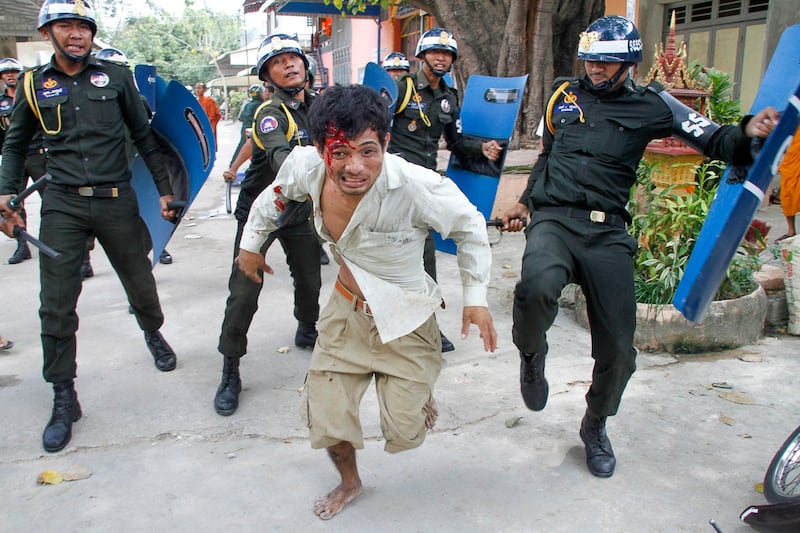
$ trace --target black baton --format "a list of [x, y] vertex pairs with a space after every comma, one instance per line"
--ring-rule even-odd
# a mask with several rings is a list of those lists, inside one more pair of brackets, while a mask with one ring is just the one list
[[61, 254], [41, 241], [30, 235], [22, 226], [14, 226], [13, 231], [14, 238], [22, 238], [37, 248], [43, 253], [54, 259], [60, 257]]
[[7, 205], [9, 209], [16, 211], [20, 210], [25, 199], [33, 193], [45, 187], [49, 183], [52, 178], [52, 174], [46, 173], [45, 174], [33, 182], [31, 185], [9, 200]]

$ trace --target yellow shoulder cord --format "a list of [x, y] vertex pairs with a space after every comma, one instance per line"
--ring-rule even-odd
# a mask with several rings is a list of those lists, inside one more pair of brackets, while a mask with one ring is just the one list
[[[296, 136], [297, 143], [300, 144], [299, 130], [295, 121], [285, 104], [281, 103], [281, 107], [286, 115], [288, 120], [289, 126], [286, 135], [287, 142], [290, 142], [293, 136]], [[265, 148], [259, 139], [256, 133], [256, 129], [255, 118], [252, 125], [252, 137], [253, 141], [260, 149], [265, 150]], [[260, 105], [256, 110], [253, 117], [257, 117], [262, 108], [272, 103], [272, 100], [268, 100]]]
[[421, 119], [426, 126], [429, 127], [432, 125], [429, 119], [422, 109], [422, 100], [421, 96], [417, 93], [416, 89], [413, 83], [411, 85], [414, 95], [414, 99], [416, 103], [417, 101], [417, 106], [419, 113]]
[[406, 107], [411, 98], [412, 92], [414, 89], [414, 84], [410, 75], [405, 78], [406, 84], [406, 90], [404, 98], [402, 102], [395, 111], [395, 115], [401, 113]]
[[555, 128], [552, 122], [552, 115], [553, 109], [560, 96], [563, 94], [564, 98], [564, 102], [575, 105], [578, 109], [580, 122], [585, 124], [585, 120], [582, 108], [580, 106], [577, 102], [577, 98], [573, 93], [564, 91], [565, 89], [570, 83], [570, 81], [566, 81], [554, 92], [549, 101], [546, 110], [546, 119], [545, 121], [548, 129], [552, 135], [555, 135]]
[[58, 104], [56, 109], [58, 120], [57, 130], [49, 130], [45, 124], [41, 114], [37, 99], [35, 95], [34, 80], [32, 71], [26, 71], [24, 75], [23, 85], [26, 99], [32, 112], [39, 121], [44, 132], [49, 135], [56, 135], [60, 133], [62, 128], [61, 113], [61, 104]]

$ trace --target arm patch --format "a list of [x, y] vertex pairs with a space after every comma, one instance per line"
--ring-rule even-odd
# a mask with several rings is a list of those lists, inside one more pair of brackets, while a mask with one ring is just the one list
[[690, 108], [675, 98], [664, 89], [656, 94], [666, 103], [673, 115], [673, 121], [672, 130], [674, 136], [692, 148], [703, 153], [710, 140], [720, 127], [702, 114]]

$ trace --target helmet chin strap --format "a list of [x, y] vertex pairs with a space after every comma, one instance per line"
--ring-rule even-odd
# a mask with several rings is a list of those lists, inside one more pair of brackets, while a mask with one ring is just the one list
[[[270, 79], [269, 82], [270, 84], [292, 96], [294, 96], [299, 93], [303, 91], [305, 86], [305, 82], [297, 87], [285, 87], [280, 85], [276, 83]], [[308, 71], [306, 68], [306, 74], [304, 78], [307, 81]]]
[[435, 69], [427, 59], [423, 53], [423, 60], [433, 74], [439, 77], [442, 77], [447, 74], [450, 70], [452, 66], [452, 62], [450, 67], [446, 70], [442, 71], [444, 70]]
[[617, 83], [621, 77], [624, 72], [631, 66], [631, 63], [623, 62], [617, 72], [608, 80], [602, 82], [598, 84], [593, 84], [592, 87], [593, 90], [600, 93], [604, 93], [610, 91]]
[[52, 43], [56, 50], [66, 57], [66, 58], [75, 63], [80, 63], [84, 61], [91, 53], [91, 49], [81, 56], [76, 55], [66, 51], [58, 42], [55, 38], [52, 32], [50, 25], [48, 23], [47, 30], [50, 37]]

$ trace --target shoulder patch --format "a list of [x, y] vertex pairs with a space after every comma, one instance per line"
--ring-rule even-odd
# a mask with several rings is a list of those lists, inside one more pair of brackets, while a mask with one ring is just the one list
[[278, 121], [274, 116], [268, 115], [261, 119], [259, 123], [259, 128], [260, 132], [265, 134], [274, 131], [278, 126]]

